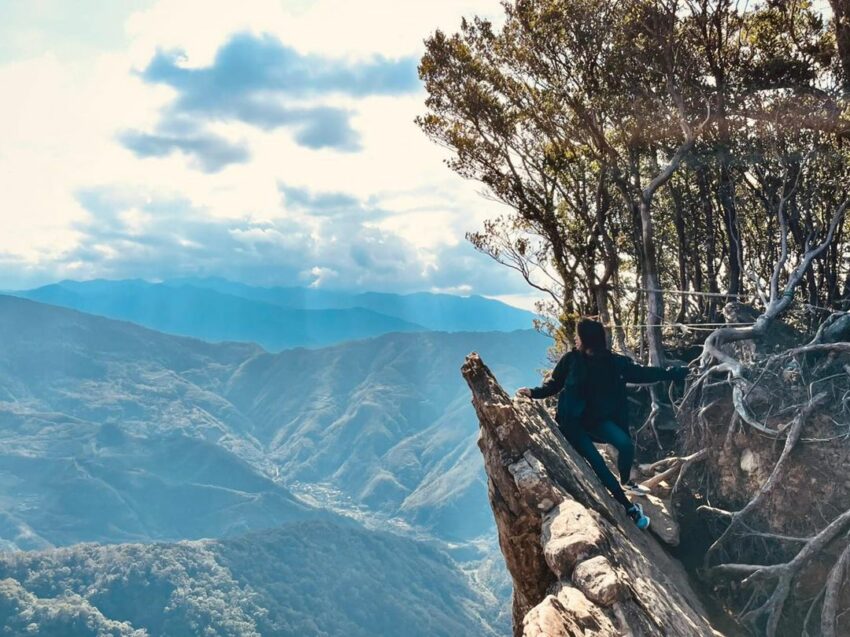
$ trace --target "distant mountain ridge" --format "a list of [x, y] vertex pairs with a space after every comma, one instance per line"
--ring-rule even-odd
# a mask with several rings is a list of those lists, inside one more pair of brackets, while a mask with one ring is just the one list
[[498, 301], [477, 295], [463, 296], [425, 292], [401, 294], [374, 292], [353, 293], [300, 287], [267, 287], [251, 286], [215, 277], [200, 278], [184, 278], [165, 281], [166, 285], [186, 285], [211, 289], [241, 297], [264, 301], [282, 306], [306, 309], [336, 309], [360, 307], [408, 321], [420, 324], [433, 331], [508, 331], [531, 328], [534, 314]]
[[480, 296], [462, 297], [442, 294], [420, 293], [405, 295], [373, 293], [354, 294], [294, 287], [262, 288], [215, 278], [197, 279], [184, 278], [154, 284], [140, 279], [120, 280], [63, 281], [34, 289], [11, 292], [17, 296], [121, 320], [127, 320], [170, 334], [196, 337], [215, 342], [230, 341], [255, 342], [271, 352], [294, 347], [318, 347], [387, 333], [434, 330], [445, 331], [508, 331], [531, 328], [533, 314]]
[[33, 290], [18, 292], [17, 296], [111, 318], [130, 321], [165, 333], [198, 338], [214, 342], [240, 341], [256, 343], [271, 351], [300, 346], [317, 347], [333, 343], [373, 336], [388, 332], [423, 331], [423, 326], [361, 308], [315, 310], [285, 307], [226, 294], [207, 288], [148, 283], [143, 281], [120, 281], [73, 285], [66, 283], [54, 284]]
[[299, 348], [272, 355], [248, 343], [211, 344], [196, 339], [171, 336], [134, 325], [14, 297], [0, 296], [0, 477], [0, 537], [8, 548], [37, 548], [83, 541], [146, 541], [230, 535], [306, 517], [304, 506], [285, 486], [322, 485], [375, 514], [400, 518], [442, 537], [467, 540], [492, 529], [480, 459], [473, 453], [476, 433], [473, 415], [457, 365], [472, 348], [485, 354], [502, 376], [517, 385], [534, 383], [537, 367], [544, 363], [548, 339], [532, 331], [467, 333], [392, 333], [315, 350]]

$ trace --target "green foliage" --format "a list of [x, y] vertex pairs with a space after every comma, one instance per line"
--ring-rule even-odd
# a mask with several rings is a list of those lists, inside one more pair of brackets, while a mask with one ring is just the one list
[[[787, 232], [790, 256], [779, 268], [780, 286], [808, 248], [824, 237], [826, 227], [848, 193], [846, 69], [850, 69], [850, 45], [844, 56], [837, 46], [836, 29], [810, 2], [732, 3], [728, 1], [515, 0], [505, 3], [505, 22], [499, 29], [480, 19], [464, 20], [457, 34], [436, 33], [428, 40], [419, 70], [427, 90], [426, 113], [416, 121], [430, 138], [454, 151], [448, 165], [462, 176], [479, 181], [515, 212], [487, 222], [483, 231], [468, 234], [475, 247], [522, 274], [529, 284], [549, 295], [539, 308], [548, 315], [541, 325], [568, 335], [575, 316], [596, 314], [617, 325], [639, 324], [660, 309], [667, 322], [716, 322], [724, 300], [739, 298], [760, 305], [780, 258], [780, 238]], [[850, 255], [843, 219], [833, 243], [813, 264], [801, 286], [801, 297], [813, 306], [846, 308], [850, 301]], [[640, 292], [640, 286], [731, 295], [725, 298], [691, 295], [666, 297]], [[815, 311], [807, 321], [812, 329], [824, 315]], [[640, 331], [621, 341], [637, 344]]]
[[9, 635], [118, 636], [201, 636], [302, 635], [360, 637], [403, 634], [412, 637], [493, 634], [480, 617], [483, 601], [471, 592], [465, 579], [447, 557], [426, 545], [385, 533], [372, 532], [350, 525], [319, 522], [296, 524], [231, 540], [142, 545], [83, 545], [42, 553], [17, 553], [0, 557], [0, 621]]

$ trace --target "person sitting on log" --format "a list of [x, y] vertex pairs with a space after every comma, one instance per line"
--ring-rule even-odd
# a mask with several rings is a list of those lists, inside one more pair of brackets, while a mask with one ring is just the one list
[[[631, 503], [626, 495], [626, 491], [634, 495], [644, 495], [649, 491], [631, 480], [631, 472], [634, 459], [634, 445], [628, 427], [628, 407], [626, 383], [645, 384], [668, 380], [684, 380], [688, 372], [686, 367], [663, 368], [637, 365], [628, 357], [611, 352], [608, 348], [603, 324], [590, 319], [583, 319], [578, 323], [574, 350], [565, 353], [556, 365], [550, 377], [539, 387], [518, 389], [517, 395], [538, 399], [545, 398], [560, 392], [556, 413], [556, 423], [566, 439], [588, 462], [615, 499], [623, 506], [640, 529], [649, 527], [650, 520], [639, 503]], [[619, 480], [612, 474], [593, 441], [613, 445], [618, 453], [617, 464], [620, 476]]]

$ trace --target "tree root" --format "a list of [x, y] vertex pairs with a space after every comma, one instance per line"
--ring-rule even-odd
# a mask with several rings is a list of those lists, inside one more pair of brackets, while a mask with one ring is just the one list
[[[755, 588], [748, 607], [758, 595], [769, 593], [766, 600], [759, 606], [750, 610], [741, 611], [740, 618], [747, 623], [756, 624], [763, 618], [765, 619], [764, 632], [765, 637], [774, 637], [779, 623], [784, 605], [790, 592], [792, 583], [807, 562], [821, 551], [843, 531], [850, 523], [850, 509], [835, 519], [821, 531], [808, 540], [791, 561], [782, 564], [760, 565], [730, 563], [718, 565], [709, 570], [712, 575], [747, 575], [742, 581], [742, 586]], [[829, 578], [838, 582], [832, 585], [835, 591], [839, 590], [843, 571], [847, 564], [845, 555], [849, 549], [845, 549], [840, 561], [845, 565], [840, 572], [831, 571]], [[772, 590], [767, 590], [772, 583]]]
[[706, 553], [703, 566], [708, 567], [712, 555], [745, 517], [749, 513], [757, 508], [764, 498], [770, 494], [778, 483], [792, 451], [799, 439], [804, 425], [810, 414], [826, 401], [828, 394], [824, 392], [814, 397], [797, 415], [790, 425], [783, 450], [769, 477], [751, 500], [740, 510], [730, 514], [730, 523], [710, 547]]
[[[850, 343], [810, 343], [762, 360], [764, 366], [757, 382], [751, 383], [742, 374], [743, 366], [727, 356], [720, 362], [704, 371], [701, 380], [718, 373], [725, 373], [730, 386], [735, 415], [758, 432], [776, 439], [784, 439], [783, 448], [767, 479], [758, 491], [742, 509], [732, 512], [709, 506], [698, 507], [697, 511], [727, 522], [724, 530], [706, 552], [704, 564], [710, 574], [720, 574], [739, 579], [741, 586], [751, 591], [749, 598], [738, 613], [738, 619], [753, 626], [758, 634], [775, 637], [795, 580], [806, 565], [831, 542], [850, 526], [850, 511], [845, 512], [819, 532], [808, 537], [796, 537], [755, 530], [746, 523], [752, 513], [761, 507], [780, 483], [793, 459], [792, 450], [805, 439], [802, 435], [806, 422], [831, 400], [843, 407], [841, 393], [835, 394], [836, 383], [829, 381], [844, 375], [830, 375], [812, 380], [802, 376], [807, 398], [801, 405], [794, 393], [785, 396], [781, 402], [775, 403], [779, 414], [788, 411], [796, 414], [786, 425], [773, 428], [758, 421], [752, 414], [746, 402], [747, 396], [774, 364], [808, 354], [850, 354]], [[708, 568], [716, 559], [720, 549], [728, 545], [732, 536], [760, 538], [769, 541], [782, 542], [783, 551], [796, 550], [794, 558], [783, 564], [764, 565], [741, 563], [727, 563]], [[830, 571], [821, 593], [809, 602], [806, 624], [817, 615], [815, 606], [820, 607], [820, 634], [835, 637], [840, 616], [839, 602], [850, 565], [850, 546], [844, 549], [838, 562]], [[780, 406], [789, 399], [792, 404], [787, 407]], [[812, 387], [821, 387], [817, 394]]]
[[660, 471], [666, 470], [671, 466], [681, 462], [681, 457], [675, 456], [668, 456], [650, 464], [644, 465], [640, 465], [639, 468], [641, 472], [647, 475], [653, 475]]
[[687, 457], [683, 458], [679, 474], [671, 492], [671, 497], [675, 497], [675, 496], [686, 473], [690, 467], [707, 457], [707, 450], [703, 449]]
[[679, 473], [681, 466], [680, 464], [675, 464], [664, 471], [663, 471], [643, 481], [641, 484], [648, 489], [654, 489], [663, 481]]
[[659, 449], [663, 449], [655, 424], [661, 412], [661, 404], [656, 389], [653, 387], [650, 388], [651, 402], [651, 407], [650, 412], [643, 424], [634, 432], [636, 436], [641, 433], [642, 430], [648, 426], [652, 432], [657, 445]]
[[[754, 383], [747, 378], [745, 365], [725, 346], [747, 340], [756, 341], [763, 338], [774, 323], [793, 303], [794, 293], [811, 264], [830, 244], [838, 227], [843, 221], [848, 204], [847, 199], [835, 210], [823, 241], [815, 246], [809, 237], [802, 260], [789, 274], [784, 287], [779, 284], [786, 271], [788, 230], [784, 214], [787, 195], [783, 194], [778, 211], [783, 249], [770, 281], [769, 295], [759, 288], [759, 295], [766, 308], [751, 326], [721, 328], [711, 333], [705, 341], [699, 363], [699, 376], [686, 392], [681, 402], [680, 410], [690, 407], [689, 411], [696, 415], [696, 426], [703, 427], [701, 405], [712, 380], [722, 377], [731, 390], [731, 402], [736, 418], [761, 434], [785, 442], [782, 451], [768, 478], [746, 505], [735, 513], [710, 506], [701, 506], [696, 511], [727, 521], [727, 526], [706, 552], [704, 566], [709, 567], [718, 551], [734, 534], [784, 542], [783, 551], [796, 545], [799, 549], [790, 561], [778, 564], [722, 563], [708, 569], [708, 573], [742, 578], [740, 584], [752, 592], [739, 613], [739, 619], [753, 626], [759, 634], [774, 637], [794, 581], [805, 565], [850, 526], [850, 510], [846, 511], [811, 537], [801, 538], [754, 530], [746, 523], [749, 515], [760, 507], [775, 489], [787, 469], [791, 453], [799, 441], [806, 420], [831, 397], [844, 411], [850, 411], [850, 389], [839, 399], [834, 381], [828, 391], [813, 392], [814, 384], [828, 379], [822, 378], [810, 383], [804, 378], [803, 360], [798, 360], [797, 375], [790, 383], [800, 380], [808, 387], [805, 403], [790, 407], [794, 417], [783, 427], [773, 429], [768, 418], [778, 416], [774, 406], [784, 413], [784, 405], [798, 398], [798, 389], [792, 389], [778, 400], [773, 400], [764, 421], [755, 416], [748, 403], [749, 396], [775, 364], [809, 354], [850, 353], [850, 343], [824, 343], [825, 325], [808, 344], [760, 360], [762, 368]], [[837, 606], [846, 572], [850, 569], [850, 546], [829, 573], [822, 593], [811, 604], [817, 604], [822, 594], [821, 629], [824, 635], [834, 635], [837, 622]], [[735, 425], [731, 424], [727, 435], [728, 442]], [[807, 623], [814, 609], [810, 605]]]
[[838, 606], [842, 584], [844, 583], [845, 574], [850, 566], [850, 543], [844, 549], [838, 561], [830, 571], [825, 585], [824, 600], [821, 615], [821, 633], [823, 637], [836, 637]]

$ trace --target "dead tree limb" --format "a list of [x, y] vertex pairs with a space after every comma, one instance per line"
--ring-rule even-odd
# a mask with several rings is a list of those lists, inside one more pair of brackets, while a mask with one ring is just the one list
[[675, 497], [681, 483], [686, 473], [690, 467], [707, 457], [708, 454], [706, 449], [703, 449], [683, 459], [678, 476], [671, 492], [671, 497]]
[[704, 459], [707, 455], [707, 450], [703, 449], [690, 455], [682, 457], [674, 457], [666, 458], [647, 466], [640, 468], [647, 474], [659, 469], [664, 469], [659, 473], [653, 475], [640, 484], [650, 489], [655, 488], [663, 481], [677, 475], [676, 485], [678, 485], [683, 472], [695, 462]]
[[790, 592], [792, 583], [803, 567], [810, 559], [819, 553], [840, 534], [845, 530], [850, 522], [850, 510], [847, 510], [809, 540], [804, 545], [791, 561], [782, 564], [762, 565], [728, 563], [715, 566], [709, 571], [713, 574], [726, 575], [746, 575], [741, 585], [763, 589], [773, 582], [773, 588], [765, 602], [756, 608], [745, 613], [740, 618], [755, 625], [763, 616], [766, 620], [764, 637], [774, 637], [779, 623], [784, 605]]
[[[797, 267], [791, 273], [780, 296], [778, 280], [787, 259], [787, 238], [788, 228], [782, 223], [783, 252], [775, 267], [771, 281], [769, 302], [763, 313], [757, 318], [752, 326], [742, 327], [726, 327], [713, 331], [705, 341], [700, 363], [702, 371], [700, 378], [705, 378], [709, 373], [728, 372], [733, 394], [732, 399], [736, 411], [744, 422], [768, 435], [776, 436], [780, 433], [762, 424], [750, 413], [745, 398], [750, 385], [744, 375], [743, 364], [734, 357], [722, 351], [724, 345], [743, 340], [754, 340], [762, 338], [776, 319], [789, 308], [793, 300], [794, 292], [814, 260], [831, 244], [837, 228], [843, 220], [850, 199], [845, 199], [834, 212], [825, 237], [822, 242], [814, 246], [807, 239], [805, 252]], [[784, 220], [781, 203], [780, 208], [780, 221]], [[810, 345], [811, 352], [821, 345]]]
[[850, 565], [850, 543], [848, 543], [835, 565], [831, 570], [827, 578], [821, 615], [821, 631], [822, 637], [836, 637], [838, 606], [841, 589], [845, 579], [845, 575]]

